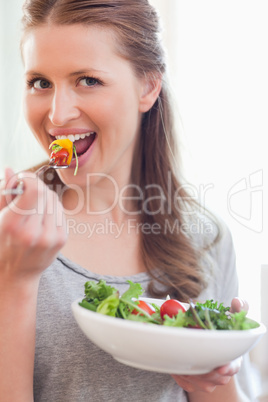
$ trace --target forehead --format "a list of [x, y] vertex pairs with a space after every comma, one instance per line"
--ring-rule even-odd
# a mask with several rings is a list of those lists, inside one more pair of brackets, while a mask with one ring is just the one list
[[22, 45], [22, 53], [24, 64], [26, 69], [31, 68], [35, 68], [35, 65], [40, 64], [45, 67], [55, 63], [62, 64], [73, 64], [80, 63], [84, 60], [86, 62], [93, 62], [97, 65], [113, 61], [115, 62], [122, 61], [118, 49], [118, 42], [115, 31], [111, 28], [96, 26], [89, 26], [77, 24], [73, 25], [61, 25], [47, 24], [30, 29], [25, 35]]

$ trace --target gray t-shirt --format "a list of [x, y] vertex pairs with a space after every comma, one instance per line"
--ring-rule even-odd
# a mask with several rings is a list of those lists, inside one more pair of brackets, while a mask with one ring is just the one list
[[[76, 323], [71, 311], [71, 302], [84, 296], [84, 283], [89, 280], [95, 280], [104, 279], [108, 284], [117, 288], [121, 294], [129, 287], [127, 280], [140, 283], [145, 291], [143, 296], [150, 296], [146, 290], [150, 279], [146, 273], [125, 277], [98, 275], [72, 262], [60, 254], [52, 265], [43, 273], [40, 284], [39, 291], [37, 312], [36, 349], [34, 379], [34, 398], [35, 402], [152, 402], [187, 402], [187, 396], [170, 375], [136, 369], [122, 364], [114, 360], [112, 356], [101, 350], [86, 338]], [[222, 302], [226, 305], [230, 305], [232, 298], [238, 294], [237, 279], [235, 268], [235, 258], [230, 234], [227, 232], [219, 244], [212, 250], [211, 255], [215, 263], [207, 288], [200, 296], [199, 300], [213, 299]], [[238, 376], [241, 385], [253, 401], [250, 385], [250, 367], [246, 357], [244, 365]]]

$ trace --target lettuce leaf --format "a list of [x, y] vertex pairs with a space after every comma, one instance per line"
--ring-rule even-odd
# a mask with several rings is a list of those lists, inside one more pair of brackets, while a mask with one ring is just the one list
[[[117, 289], [106, 284], [105, 280], [100, 280], [99, 282], [89, 281], [85, 283], [85, 298], [78, 304], [85, 308], [98, 313], [123, 319], [142, 322], [175, 327], [183, 327], [198, 328], [218, 330], [245, 330], [259, 327], [258, 323], [246, 317], [247, 312], [243, 311], [234, 314], [230, 313], [230, 307], [226, 307], [212, 300], [208, 300], [204, 303], [198, 303], [194, 304], [191, 300], [189, 301], [190, 307], [186, 312], [180, 311], [176, 316], [171, 318], [166, 315], [165, 320], [161, 319], [159, 306], [153, 305], [155, 309], [155, 313], [151, 315], [138, 307], [138, 299], [144, 293], [141, 284], [128, 281], [130, 287], [120, 296]], [[135, 308], [141, 314], [131, 314]]]

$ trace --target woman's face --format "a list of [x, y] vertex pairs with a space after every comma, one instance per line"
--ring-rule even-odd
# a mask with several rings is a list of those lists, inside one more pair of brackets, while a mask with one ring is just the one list
[[23, 56], [25, 68], [25, 81], [24, 102], [26, 119], [35, 136], [49, 154], [49, 145], [53, 140], [67, 137], [74, 141], [79, 157], [79, 168], [77, 178], [73, 177], [75, 161], [73, 160], [69, 169], [60, 170], [61, 179], [66, 183], [75, 182], [81, 185], [85, 182], [87, 173], [99, 173], [113, 176], [114, 179], [125, 182], [129, 177], [135, 143], [140, 128], [141, 114], [149, 109], [144, 104], [144, 94], [147, 84], [136, 77], [129, 62], [119, 56], [116, 50], [116, 42], [112, 30], [90, 26], [76, 25], [65, 26], [53, 25], [45, 25], [31, 30], [26, 36], [23, 45]]

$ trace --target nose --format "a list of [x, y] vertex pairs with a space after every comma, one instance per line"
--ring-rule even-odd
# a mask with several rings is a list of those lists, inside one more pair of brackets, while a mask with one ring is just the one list
[[66, 125], [69, 121], [77, 119], [80, 115], [80, 111], [77, 104], [76, 100], [76, 96], [74, 92], [67, 88], [61, 87], [63, 88], [55, 88], [52, 99], [49, 114], [49, 118], [53, 125], [58, 126], [62, 126]]

